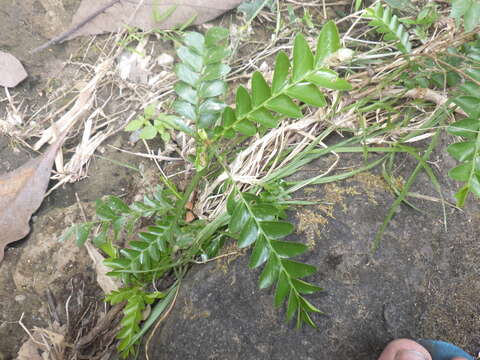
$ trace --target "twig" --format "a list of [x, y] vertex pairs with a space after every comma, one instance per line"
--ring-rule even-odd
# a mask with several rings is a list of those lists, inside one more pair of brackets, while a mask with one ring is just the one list
[[88, 334], [79, 339], [75, 345], [77, 349], [83, 346], [87, 345], [93, 341], [97, 337], [110, 326], [117, 315], [125, 306], [125, 302], [117, 304], [108, 311], [107, 313]]
[[62, 42], [68, 38], [71, 35], [77, 31], [88, 23], [94, 19], [99, 15], [114, 5], [120, 2], [122, 0], [112, 0], [111, 2], [96, 11], [87, 17], [81, 22], [65, 32], [64, 32], [40, 46], [34, 49], [29, 53], [33, 54], [38, 52], [58, 43]]

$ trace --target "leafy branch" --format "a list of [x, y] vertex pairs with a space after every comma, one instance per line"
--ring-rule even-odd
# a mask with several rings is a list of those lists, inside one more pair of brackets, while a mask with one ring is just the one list
[[327, 68], [329, 60], [341, 48], [337, 29], [333, 21], [329, 21], [322, 29], [317, 41], [317, 49], [314, 56], [303, 35], [299, 34], [295, 37], [292, 63], [285, 52], [281, 52], [277, 55], [272, 83], [270, 87], [261, 73], [255, 72], [252, 76], [251, 89], [250, 93], [244, 86], [239, 86], [236, 92], [235, 110], [231, 107], [226, 107], [223, 113], [222, 124], [215, 129], [216, 139], [225, 138], [233, 138], [237, 132], [247, 136], [252, 136], [261, 130], [277, 127], [282, 117], [297, 118], [302, 116], [301, 107], [295, 100], [313, 106], [322, 107], [327, 104], [324, 96], [317, 87], [339, 90], [349, 90], [352, 86], [345, 80], [340, 78], [337, 73]]
[[467, 114], [468, 118], [457, 121], [447, 128], [448, 132], [456, 136], [462, 137], [462, 141], [457, 142], [448, 146], [447, 150], [450, 155], [461, 163], [449, 171], [449, 175], [452, 179], [466, 183], [458, 191], [455, 195], [459, 207], [463, 206], [470, 192], [480, 199], [480, 97], [477, 91], [474, 95], [472, 91], [471, 95], [464, 95], [456, 97], [453, 102], [464, 110]]
[[275, 202], [246, 192], [238, 194], [238, 200], [233, 193], [229, 198], [227, 204], [228, 212], [231, 217], [229, 223], [229, 230], [237, 239], [238, 247], [243, 248], [254, 245], [250, 260], [249, 267], [253, 269], [265, 265], [259, 277], [259, 286], [262, 290], [276, 284], [274, 303], [276, 307], [281, 306], [286, 299], [288, 303], [286, 316], [288, 321], [296, 316], [296, 323], [299, 328], [303, 321], [315, 328], [316, 326], [308, 313], [322, 313], [306, 299], [302, 294], [310, 294], [323, 290], [318, 286], [305, 282], [301, 278], [314, 274], [316, 267], [289, 259], [307, 252], [308, 247], [302, 243], [280, 240], [293, 233], [294, 227], [291, 223], [279, 219], [285, 218], [284, 207]]
[[399, 21], [398, 17], [392, 13], [392, 9], [388, 6], [384, 7], [379, 0], [376, 4], [374, 8], [366, 8], [364, 16], [373, 20], [368, 24], [373, 27], [374, 27], [378, 33], [384, 34], [384, 41], [397, 41], [396, 45], [400, 51], [406, 54], [411, 53], [412, 47], [408, 33], [404, 27]]

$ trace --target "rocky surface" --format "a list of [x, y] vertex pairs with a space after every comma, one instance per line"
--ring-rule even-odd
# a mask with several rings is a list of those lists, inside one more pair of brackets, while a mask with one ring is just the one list
[[[248, 254], [195, 268], [184, 283], [173, 311], [155, 333], [148, 345], [149, 359], [346, 359], [373, 360], [389, 340], [399, 337], [430, 337], [452, 341], [474, 353], [480, 348], [478, 291], [480, 284], [476, 263], [480, 253], [479, 239], [480, 221], [478, 202], [472, 201], [464, 213], [448, 205], [446, 211], [448, 230], [444, 226], [442, 208], [438, 202], [411, 200], [422, 212], [403, 205], [395, 216], [374, 256], [370, 252], [372, 241], [383, 220], [389, 205], [395, 199], [380, 176], [371, 173], [364, 173], [346, 181], [319, 187], [308, 188], [296, 197], [320, 200], [319, 205], [294, 209], [290, 214], [299, 231], [289, 239], [310, 244], [311, 250], [302, 260], [317, 266], [319, 272], [309, 279], [325, 288], [324, 292], [309, 297], [325, 314], [314, 317], [319, 329], [304, 328], [299, 330], [284, 322], [284, 309], [274, 310], [272, 290], [260, 291], [257, 285], [259, 271], [248, 270]], [[421, 175], [413, 191], [436, 197], [428, 177]], [[441, 180], [447, 200], [452, 201], [455, 185], [443, 176]], [[440, 152], [437, 159], [441, 168], [446, 169], [450, 160]], [[407, 161], [400, 171], [406, 175], [413, 165]], [[318, 163], [311, 166], [310, 170], [321, 167]]]

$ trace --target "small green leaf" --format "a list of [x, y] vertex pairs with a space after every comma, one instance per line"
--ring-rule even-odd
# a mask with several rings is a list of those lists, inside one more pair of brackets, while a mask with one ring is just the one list
[[97, 217], [101, 220], [108, 221], [113, 221], [117, 219], [118, 215], [109, 207], [102, 201], [99, 199], [97, 199], [96, 204], [96, 213]]
[[229, 225], [229, 228], [232, 233], [239, 233], [243, 228], [249, 219], [250, 218], [248, 210], [243, 202], [240, 201], [236, 206], [231, 217]]
[[307, 246], [301, 243], [294, 242], [284, 241], [271, 240], [270, 243], [275, 252], [282, 258], [288, 258], [297, 256], [304, 253], [308, 248]]
[[323, 26], [321, 30], [317, 41], [317, 45], [315, 57], [315, 62], [316, 66], [323, 64], [324, 60], [331, 55], [337, 51], [341, 48], [340, 39], [337, 27], [334, 21], [330, 20]]
[[257, 106], [261, 104], [268, 99], [271, 95], [271, 91], [269, 87], [264, 78], [260, 72], [257, 71], [253, 73], [252, 80], [252, 94], [253, 106]]
[[131, 131], [135, 131], [139, 129], [144, 125], [145, 121], [145, 119], [143, 118], [138, 118], [133, 120], [128, 123], [124, 130], [129, 132]]
[[448, 146], [447, 151], [452, 157], [461, 162], [468, 161], [472, 160], [476, 152], [476, 141], [467, 141], [465, 142], [461, 142], [453, 144]]
[[256, 126], [251, 122], [247, 120], [242, 120], [242, 121], [235, 123], [233, 127], [235, 130], [247, 136], [252, 136], [256, 134], [257, 130]]
[[238, 241], [238, 247], [241, 248], [247, 247], [249, 246], [257, 240], [259, 234], [259, 230], [257, 225], [254, 219], [253, 218], [249, 218], [248, 220], [241, 231], [240, 234]]
[[268, 128], [275, 128], [278, 124], [278, 120], [266, 109], [262, 107], [261, 109], [256, 110], [250, 114], [250, 118], [256, 122]]
[[259, 236], [257, 242], [256, 240], [255, 245], [250, 258], [249, 267], [251, 268], [255, 268], [261, 266], [268, 258], [270, 254], [270, 250], [264, 237], [263, 236]]
[[288, 321], [292, 320], [293, 316], [294, 316], [298, 309], [298, 300], [297, 296], [293, 290], [291, 288], [288, 300], [287, 312], [286, 316]]
[[[303, 297], [301, 297], [300, 300], [301, 306], [309, 312], [320, 313], [322, 313], [322, 311], [321, 311], [307, 300]], [[312, 326], [316, 327], [315, 325]]]
[[273, 98], [267, 102], [266, 107], [271, 110], [290, 117], [295, 118], [299, 118], [303, 115], [298, 105], [293, 102], [288, 96], [282, 94]]
[[221, 62], [224, 58], [228, 57], [230, 53], [229, 49], [228, 49], [224, 47], [214, 47], [216, 48], [212, 48], [208, 49], [207, 54], [204, 60], [205, 60], [205, 64], [211, 64]]
[[179, 100], [178, 100], [174, 102], [173, 106], [177, 114], [178, 114], [190, 120], [195, 120], [196, 118], [196, 114], [195, 109], [193, 105], [187, 102]]
[[323, 289], [322, 288], [317, 286], [298, 279], [292, 279], [292, 284], [299, 293], [304, 294], [314, 294], [312, 293], [323, 291]]
[[220, 113], [218, 112], [214, 113], [208, 112], [201, 114], [198, 123], [198, 127], [204, 129], [209, 129], [215, 125], [220, 118]]
[[[470, 68], [465, 69], [465, 73], [469, 75], [472, 78], [477, 81], [480, 81], [480, 69], [479, 69], [472, 67]], [[480, 2], [479, 3], [480, 5]]]
[[475, 97], [480, 98], [480, 86], [472, 82], [465, 82], [464, 84], [460, 85], [460, 87], [459, 88], [465, 92]]
[[244, 87], [240, 85], [237, 89], [236, 96], [236, 109], [237, 117], [240, 117], [245, 114], [251, 111], [252, 107], [251, 100], [250, 96], [248, 92]]
[[177, 74], [178, 79], [190, 85], [195, 88], [196, 88], [198, 82], [200, 78], [200, 75], [192, 70], [191, 68], [186, 65], [182, 63], [176, 65], [175, 70], [176, 76]]
[[129, 213], [130, 209], [126, 203], [122, 200], [116, 196], [108, 196], [105, 201], [105, 205], [106, 203], [111, 209], [117, 213]]
[[276, 292], [275, 290], [274, 304], [276, 307], [280, 307], [283, 302], [289, 293], [289, 292], [291, 288], [288, 279], [287, 275], [282, 271], [280, 271], [277, 283]]
[[456, 200], [458, 208], [459, 207], [463, 207], [470, 191], [468, 185], [466, 185], [459, 189], [455, 195]]
[[184, 46], [181, 47], [177, 49], [177, 54], [182, 61], [184, 63], [188, 65], [193, 71], [197, 72], [197, 73], [201, 71], [203, 66], [203, 61], [202, 57], [196, 54], [190, 49]]
[[222, 27], [218, 27], [214, 26], [216, 27], [211, 27], [207, 32], [205, 36], [205, 42], [208, 48], [209, 47], [214, 47], [223, 42], [229, 38], [229, 33], [228, 29]]
[[470, 189], [479, 199], [480, 197], [480, 170], [477, 170], [475, 174], [474, 173], [470, 182]]
[[71, 226], [66, 230], [63, 233], [59, 238], [58, 241], [61, 242], [67, 241], [77, 232], [77, 228], [79, 225], [80, 224], [75, 224]]
[[465, 182], [469, 180], [473, 165], [473, 162], [468, 162], [459, 165], [448, 172], [448, 175], [453, 179], [459, 181]]
[[205, 39], [203, 35], [199, 33], [195, 32], [186, 32], [183, 38], [183, 42], [190, 48], [194, 49], [199, 55], [203, 55], [205, 52]]
[[262, 230], [267, 237], [273, 239], [277, 239], [285, 237], [292, 233], [294, 231], [294, 227], [291, 223], [287, 222], [279, 221], [261, 221], [260, 224]]
[[457, 96], [453, 101], [453, 102], [465, 111], [470, 117], [475, 118], [476, 118], [480, 117], [480, 98], [475, 97], [471, 96]]
[[202, 98], [207, 98], [220, 96], [225, 94], [227, 89], [226, 83], [223, 81], [219, 80], [215, 80], [211, 82], [205, 82], [201, 84], [200, 88], [199, 93]]
[[222, 117], [222, 122], [223, 126], [228, 127], [232, 126], [236, 120], [236, 118], [234, 110], [230, 107], [226, 107], [224, 110]]
[[461, 136], [466, 138], [470, 140], [475, 140], [478, 135], [478, 131], [480, 131], [480, 120], [475, 119], [471, 118], [467, 118], [461, 120], [454, 123], [447, 128], [448, 132], [456, 136]]
[[190, 103], [195, 105], [197, 103], [198, 99], [197, 93], [192, 87], [185, 83], [181, 81], [175, 84], [174, 89], [178, 96], [184, 100]]
[[252, 212], [257, 219], [263, 221], [271, 221], [275, 220], [276, 216], [278, 215], [278, 211], [274, 206], [266, 204], [256, 204], [258, 205], [253, 205], [251, 208]]
[[333, 71], [326, 69], [321, 69], [310, 74], [306, 78], [307, 80], [320, 87], [336, 90], [351, 90], [352, 88], [351, 84], [347, 81], [343, 79], [339, 78], [337, 73]]
[[225, 107], [226, 105], [222, 102], [213, 98], [210, 98], [205, 101], [199, 106], [199, 110], [201, 114], [210, 113], [208, 114], [218, 113], [222, 111]]
[[230, 67], [228, 65], [221, 63], [208, 64], [204, 72], [203, 79], [205, 81], [211, 81], [224, 78], [230, 71]]
[[[300, 319], [297, 320], [297, 327], [301, 327], [301, 323], [303, 322], [307, 324], [313, 328], [317, 328], [317, 326], [313, 321], [310, 316], [306, 311], [302, 309], [300, 312]], [[305, 300], [305, 299], [301, 298], [302, 302], [307, 300]], [[321, 311], [317, 309], [319, 313]]]
[[277, 54], [272, 84], [272, 91], [274, 94], [280, 91], [287, 83], [289, 73], [290, 63], [288, 56], [285, 52], [282, 51]]
[[193, 129], [188, 126], [182, 119], [177, 116], [170, 115], [160, 114], [158, 118], [158, 120], [166, 124], [170, 127], [176, 130], [181, 131], [191, 136], [194, 136], [194, 132]]
[[286, 271], [291, 277], [296, 278], [302, 278], [313, 274], [316, 272], [316, 268], [314, 266], [294, 261], [286, 259], [282, 259], [281, 262]]
[[477, 1], [474, 0], [470, 8], [467, 12], [464, 17], [464, 26], [466, 31], [469, 32], [474, 30], [476, 26], [480, 24], [480, 1], [476, 0]]
[[313, 55], [309, 47], [307, 42], [302, 34], [298, 34], [295, 38], [294, 44], [293, 55], [293, 67], [292, 65], [293, 72], [292, 77], [293, 81], [297, 81], [301, 79], [308, 71], [312, 70], [313, 66]]
[[290, 88], [285, 92], [290, 96], [299, 100], [307, 104], [319, 107], [322, 107], [326, 105], [325, 97], [321, 93], [315, 85], [311, 84], [305, 84], [303, 83]]
[[278, 273], [278, 263], [276, 257], [272, 254], [271, 254], [264, 268], [259, 277], [259, 285], [260, 289], [268, 288], [269, 287], [276, 281]]

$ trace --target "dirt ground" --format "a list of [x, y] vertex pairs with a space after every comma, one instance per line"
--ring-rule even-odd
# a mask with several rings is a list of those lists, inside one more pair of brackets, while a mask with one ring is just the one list
[[[294, 238], [309, 244], [313, 250], [304, 260], [318, 266], [319, 271], [312, 280], [327, 290], [311, 299], [326, 315], [316, 318], [320, 330], [305, 329], [297, 331], [283, 322], [283, 312], [272, 309], [272, 292], [257, 290], [258, 273], [247, 270], [247, 256], [195, 269], [187, 278], [174, 311], [150, 342], [150, 359], [236, 359], [240, 353], [243, 359], [311, 359], [338, 358], [373, 359], [388, 341], [398, 336], [439, 338], [457, 343], [476, 355], [480, 349], [480, 310], [478, 298], [480, 283], [478, 260], [480, 253], [480, 205], [472, 201], [463, 211], [449, 207], [447, 213], [448, 231], [444, 229], [442, 208], [436, 202], [416, 201], [422, 214], [403, 205], [392, 222], [377, 254], [372, 257], [369, 252], [372, 240], [383, 219], [385, 210], [394, 198], [379, 175], [373, 171], [331, 186], [305, 188], [298, 198], [320, 200], [320, 205], [296, 209], [290, 214], [299, 226]], [[85, 249], [79, 249], [72, 242], [60, 243], [56, 240], [68, 225], [83, 220], [77, 197], [88, 215], [93, 213], [93, 200], [104, 195], [113, 194], [130, 197], [155, 183], [151, 162], [116, 151], [105, 145], [102, 157], [145, 167], [148, 180], [136, 172], [103, 159], [94, 158], [90, 166], [88, 179], [63, 186], [48, 197], [32, 221], [32, 232], [27, 238], [9, 246], [0, 268], [0, 360], [13, 359], [28, 335], [23, 328], [45, 327], [56, 321], [66, 326], [69, 336], [76, 337], [75, 329], [90, 327], [105, 310], [91, 261]], [[0, 50], [11, 52], [20, 59], [27, 69], [30, 77], [13, 92], [33, 111], [46, 103], [49, 95], [71, 80], [67, 60], [81, 49], [85, 40], [74, 40], [34, 55], [28, 52], [65, 29], [79, 1], [31, 0], [0, 0]], [[0, 136], [0, 173], [12, 170], [34, 155], [7, 136]], [[446, 178], [444, 170], [454, 165], [442, 147], [435, 157], [447, 200], [451, 202], [457, 185]], [[126, 135], [119, 134], [109, 139], [108, 144], [136, 151], [141, 148], [132, 148]], [[436, 196], [427, 178], [422, 176], [413, 190], [419, 193]], [[412, 164], [405, 159], [399, 172], [406, 175]], [[323, 164], [314, 164], [298, 176], [306, 176]], [[0, 118], [6, 114], [5, 103], [0, 101]]]

